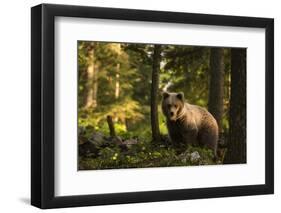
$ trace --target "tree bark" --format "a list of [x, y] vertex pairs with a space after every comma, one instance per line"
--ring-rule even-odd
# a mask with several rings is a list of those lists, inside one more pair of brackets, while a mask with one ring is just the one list
[[91, 108], [89, 107], [95, 108], [97, 105], [97, 99], [98, 81], [98, 77], [97, 75], [98, 71], [97, 66], [95, 63], [95, 46], [94, 42], [90, 42], [88, 49], [88, 61], [87, 74], [86, 93], [86, 99], [84, 107], [87, 108]]
[[[118, 62], [116, 66], [116, 76], [115, 91], [115, 99], [119, 99], [120, 93], [120, 62]], [[121, 53], [121, 44], [117, 44], [116, 50], [118, 55], [117, 58], [118, 56], [118, 61]]]
[[82, 83], [84, 87], [82, 91], [82, 95], [81, 93], [82, 97], [81, 102], [79, 104], [79, 108], [82, 107], [80, 108], [85, 108], [87, 99], [88, 92], [86, 82], [87, 84], [87, 69], [86, 67], [79, 70], [79, 82], [80, 80], [81, 79], [83, 83]]
[[116, 78], [115, 91], [115, 99], [118, 100], [119, 99], [120, 91], [120, 79], [119, 81], [120, 77], [119, 70], [120, 68], [120, 64], [117, 64], [117, 68], [116, 68], [118, 71], [116, 74]]
[[208, 106], [209, 112], [213, 115], [217, 122], [219, 127], [220, 134], [223, 130], [222, 125], [223, 110], [224, 86], [224, 49], [222, 48], [211, 48], [210, 59], [210, 82], [209, 97]]
[[231, 51], [231, 88], [230, 103], [229, 134], [229, 138], [227, 146], [227, 152], [225, 158], [224, 163], [229, 164], [242, 163], [246, 163], [246, 50], [239, 48], [232, 48]]
[[110, 136], [112, 137], [116, 137], [115, 129], [112, 117], [108, 115], [107, 117], [107, 121], [110, 132]]
[[152, 74], [151, 93], [151, 121], [152, 137], [154, 142], [159, 142], [160, 140], [159, 120], [158, 119], [158, 98], [159, 78], [160, 65], [161, 57], [161, 45], [154, 45], [153, 59], [152, 70]]

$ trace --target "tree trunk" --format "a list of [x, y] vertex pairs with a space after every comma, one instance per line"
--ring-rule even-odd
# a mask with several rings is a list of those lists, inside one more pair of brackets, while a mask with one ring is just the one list
[[[87, 86], [86, 84], [88, 76], [87, 75], [87, 69], [86, 67], [80, 70], [79, 71], [79, 86], [80, 84], [84, 85], [84, 87], [82, 91], [82, 92], [81, 96], [82, 94], [81, 102], [79, 104], [79, 109], [80, 107], [82, 108], [86, 106], [87, 97], [88, 93]], [[80, 79], [82, 82], [84, 83], [80, 83]]]
[[94, 42], [90, 42], [88, 49], [88, 61], [87, 74], [86, 93], [86, 99], [84, 107], [87, 108], [91, 108], [89, 107], [95, 108], [97, 105], [97, 98], [98, 82], [98, 78], [97, 74], [98, 71], [97, 66], [95, 63], [95, 55], [94, 57], [95, 46]]
[[246, 163], [246, 49], [234, 48], [231, 51], [231, 88], [230, 103], [229, 138], [227, 146], [227, 152], [225, 158], [224, 163], [229, 164], [242, 163]]
[[186, 59], [184, 66], [184, 79], [185, 77], [184, 86], [184, 91], [189, 91], [190, 81], [189, 66], [188, 62]]
[[210, 82], [209, 97], [208, 106], [209, 112], [213, 115], [217, 122], [219, 127], [219, 131], [220, 133], [223, 131], [222, 126], [223, 109], [224, 87], [224, 52], [223, 48], [211, 48], [210, 59]]
[[112, 117], [108, 115], [107, 117], [107, 121], [110, 132], [110, 136], [112, 137], [116, 137], [115, 129]]
[[117, 68], [115, 68], [119, 71], [116, 73], [116, 77], [115, 92], [115, 99], [118, 100], [120, 95], [120, 82], [119, 81], [120, 77], [119, 70], [120, 64], [117, 64]]
[[[120, 93], [120, 62], [118, 62], [116, 66], [116, 76], [115, 91], [115, 99], [119, 99]], [[117, 58], [118, 56], [118, 61], [121, 53], [121, 44], [117, 44], [116, 50], [118, 55]]]
[[158, 98], [159, 78], [160, 63], [161, 57], [161, 46], [159, 45], [154, 45], [153, 61], [152, 70], [152, 74], [151, 93], [151, 119], [152, 137], [154, 142], [159, 142], [160, 140], [159, 120], [158, 119]]

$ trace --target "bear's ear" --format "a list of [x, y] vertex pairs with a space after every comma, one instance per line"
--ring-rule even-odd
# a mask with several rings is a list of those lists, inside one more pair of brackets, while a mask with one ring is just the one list
[[170, 94], [167, 92], [163, 92], [162, 95], [163, 99], [167, 99], [165, 98], [169, 97]]
[[184, 93], [182, 92], [178, 93], [177, 94], [176, 96], [179, 100], [184, 101]]

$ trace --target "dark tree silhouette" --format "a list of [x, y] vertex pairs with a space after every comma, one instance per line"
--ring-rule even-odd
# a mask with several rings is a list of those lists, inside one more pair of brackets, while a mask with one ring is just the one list
[[231, 91], [230, 104], [229, 125], [230, 123], [229, 132], [229, 139], [227, 147], [227, 152], [223, 163], [229, 164], [240, 163], [246, 163], [246, 50], [238, 48], [231, 48]]
[[223, 115], [224, 91], [224, 49], [222, 48], [211, 48], [210, 57], [210, 84], [209, 95], [208, 108], [210, 112], [215, 118], [217, 122], [219, 127], [219, 131], [222, 132], [222, 119]]
[[153, 57], [152, 72], [151, 94], [151, 121], [152, 137], [154, 142], [159, 142], [160, 140], [160, 134], [158, 116], [158, 97], [159, 79], [159, 75], [161, 56], [161, 45], [154, 45]]

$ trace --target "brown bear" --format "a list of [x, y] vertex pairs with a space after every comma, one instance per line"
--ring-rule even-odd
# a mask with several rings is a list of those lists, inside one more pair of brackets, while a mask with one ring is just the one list
[[205, 109], [199, 106], [190, 104], [185, 101], [183, 92], [177, 93], [173, 93], [163, 92], [162, 103], [162, 110], [166, 118], [166, 122], [168, 130], [170, 140], [174, 145], [183, 144], [188, 144], [205, 146], [213, 150], [216, 158], [217, 145], [218, 143], [218, 138], [219, 132], [217, 123], [214, 117]]

